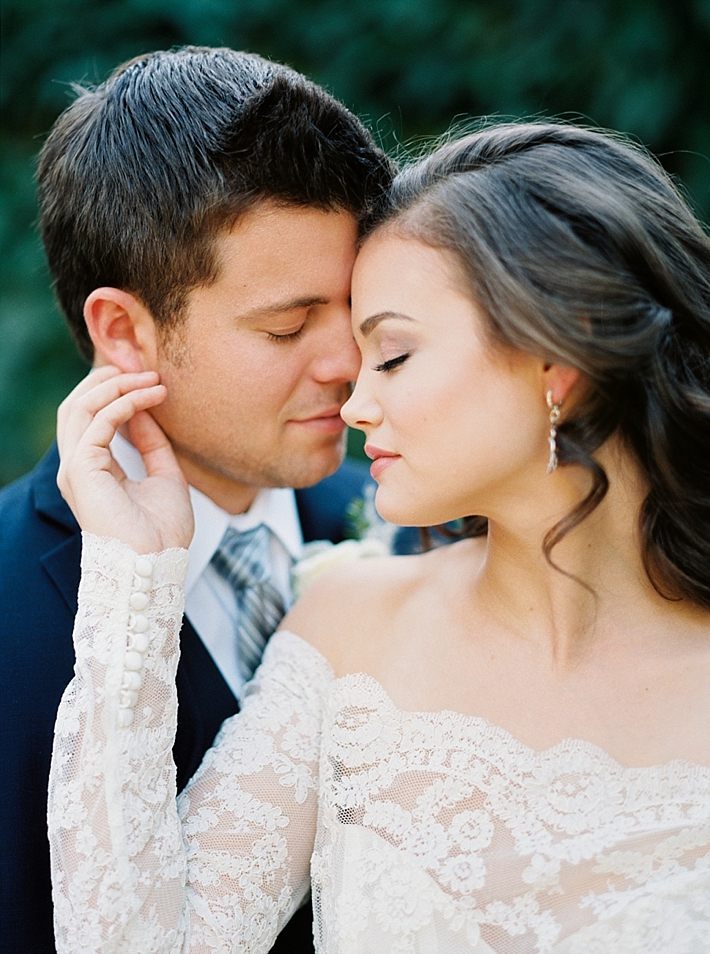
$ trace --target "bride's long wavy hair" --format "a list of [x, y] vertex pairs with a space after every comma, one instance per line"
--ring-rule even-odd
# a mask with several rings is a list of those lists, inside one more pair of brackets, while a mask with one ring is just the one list
[[[649, 487], [639, 518], [645, 570], [657, 591], [670, 600], [684, 598], [710, 608], [710, 240], [661, 166], [641, 149], [617, 136], [561, 123], [509, 123], [490, 127], [446, 144], [401, 172], [370, 224], [370, 231], [385, 225], [434, 247], [451, 250], [458, 256], [473, 299], [484, 312], [493, 341], [580, 369], [588, 382], [584, 397], [558, 427], [559, 465], [579, 464], [591, 474], [591, 489], [577, 507], [547, 533], [543, 548], [549, 562], [552, 548], [599, 505], [608, 490], [608, 477], [594, 454], [608, 438], [617, 433], [637, 459]], [[486, 520], [476, 516], [465, 520], [465, 535], [485, 533]]]

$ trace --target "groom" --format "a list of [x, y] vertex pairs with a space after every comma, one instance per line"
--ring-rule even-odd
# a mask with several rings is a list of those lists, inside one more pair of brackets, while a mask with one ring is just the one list
[[[58, 299], [82, 355], [95, 366], [113, 364], [125, 371], [158, 370], [169, 396], [154, 415], [168, 435], [190, 484], [195, 517], [178, 674], [179, 722], [174, 750], [180, 790], [195, 770], [224, 718], [237, 711], [240, 692], [253, 662], [238, 635], [243, 607], [230, 584], [229, 556], [219, 545], [263, 525], [270, 585], [287, 606], [290, 566], [305, 539], [343, 537], [347, 503], [362, 494], [363, 473], [342, 461], [344, 433], [339, 413], [360, 365], [349, 322], [349, 286], [359, 224], [391, 176], [391, 165], [360, 124], [343, 106], [295, 72], [254, 56], [223, 49], [188, 48], [141, 57], [121, 67], [98, 90], [86, 91], [60, 116], [41, 153], [38, 175], [42, 232]], [[80, 532], [55, 483], [59, 457], [54, 446], [33, 472], [0, 494], [0, 633], [4, 671], [1, 764], [4, 775], [0, 853], [3, 938], [7, 951], [43, 954], [54, 950], [45, 819], [47, 782], [54, 715], [73, 668], [72, 628], [80, 566]], [[285, 929], [274, 951], [312, 951], [310, 909], [303, 909]], [[142, 461], [125, 434], [112, 444], [115, 458], [130, 479], [143, 476]]]

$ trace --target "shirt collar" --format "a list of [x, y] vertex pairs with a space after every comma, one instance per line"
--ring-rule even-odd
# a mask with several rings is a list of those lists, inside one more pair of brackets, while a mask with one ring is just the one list
[[[294, 492], [291, 488], [263, 488], [259, 490], [249, 510], [242, 514], [230, 515], [200, 491], [190, 485], [189, 490], [195, 518], [195, 532], [189, 548], [189, 562], [185, 588], [187, 595], [210, 562], [228, 526], [244, 532], [264, 522], [281, 543], [292, 559], [296, 560], [301, 556], [303, 541]], [[111, 450], [116, 461], [130, 480], [142, 480], [147, 474], [140, 454], [129, 441], [117, 432], [111, 444]]]

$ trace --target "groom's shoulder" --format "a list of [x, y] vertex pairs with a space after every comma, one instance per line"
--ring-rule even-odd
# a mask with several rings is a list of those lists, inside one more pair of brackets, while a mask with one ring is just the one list
[[74, 656], [71, 634], [74, 614], [67, 597], [76, 592], [79, 574], [80, 535], [56, 486], [57, 456], [54, 447], [32, 471], [0, 490], [0, 645], [5, 679], [0, 708], [0, 778], [4, 794], [4, 824], [0, 833], [0, 861], [4, 892], [1, 917], [9, 951], [52, 951], [52, 922], [48, 850], [46, 842], [46, 793], [54, 722], [61, 695], [72, 676]]
[[36, 468], [0, 489], [0, 513], [5, 521], [12, 521], [17, 519], [29, 502], [32, 492], [32, 487]]
[[22, 542], [35, 519], [37, 509], [34, 502], [35, 492], [36, 468], [0, 490], [0, 526], [3, 530], [0, 534], [0, 552], [3, 556]]
[[52, 448], [32, 471], [0, 491], [0, 631], [6, 632], [11, 620], [15, 619], [19, 628], [31, 618], [36, 624], [56, 616], [65, 601], [63, 590], [67, 593], [74, 589], [74, 575], [78, 583], [80, 551], [80, 534], [71, 512], [59, 493], [56, 483], [58, 460], [56, 448]]
[[9, 548], [19, 546], [24, 550], [31, 549], [36, 537], [40, 537], [45, 545], [52, 534], [56, 534], [58, 540], [77, 532], [78, 528], [67, 505], [62, 499], [56, 483], [56, 479], [59, 461], [56, 444], [53, 444], [34, 469], [0, 490], [0, 547], [4, 554]]

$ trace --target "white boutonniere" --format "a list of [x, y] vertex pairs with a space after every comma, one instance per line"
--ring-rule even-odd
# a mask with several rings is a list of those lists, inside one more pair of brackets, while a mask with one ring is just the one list
[[364, 498], [358, 498], [351, 503], [348, 512], [353, 538], [334, 545], [330, 540], [317, 540], [304, 545], [302, 556], [294, 565], [291, 572], [291, 579], [294, 598], [298, 599], [317, 578], [332, 568], [366, 557], [390, 555], [392, 538], [397, 528], [393, 525], [387, 523], [378, 515], [374, 505], [375, 487], [367, 487]]

